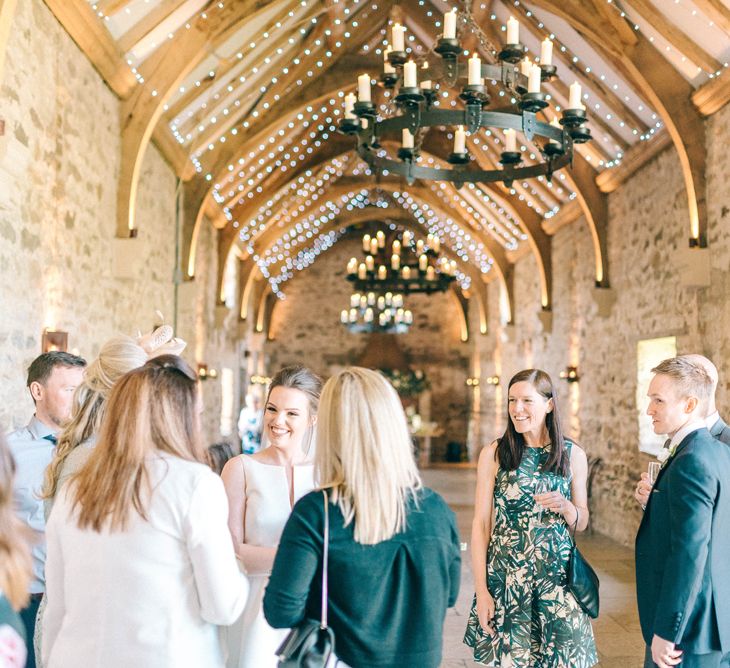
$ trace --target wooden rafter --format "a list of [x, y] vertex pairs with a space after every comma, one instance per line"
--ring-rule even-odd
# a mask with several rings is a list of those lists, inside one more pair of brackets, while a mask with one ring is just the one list
[[143, 17], [118, 39], [118, 43], [121, 50], [125, 54], [131, 51], [143, 40], [156, 29], [188, 0], [163, 0], [160, 4], [156, 6]]
[[83, 51], [100, 74], [117, 96], [124, 99], [130, 96], [137, 86], [136, 78], [125, 61], [123, 53], [99, 19], [96, 13], [85, 0], [43, 0], [77, 45]]
[[715, 113], [725, 106], [730, 100], [730, 76], [728, 72], [724, 72], [722, 75], [714, 78], [709, 81], [692, 93], [692, 101], [699, 113], [705, 116], [709, 116]]
[[708, 73], [712, 73], [722, 69], [722, 64], [705, 50], [702, 46], [690, 38], [677, 26], [667, 19], [666, 15], [660, 11], [648, 0], [624, 0], [628, 6], [635, 10], [660, 34], [681, 53]]
[[726, 35], [730, 35], [730, 8], [720, 0], [693, 0], [695, 5], [700, 11], [717, 25]]
[[96, 2], [97, 10], [101, 12], [106, 16], [112, 16], [123, 10], [128, 5], [134, 0], [99, 0]]

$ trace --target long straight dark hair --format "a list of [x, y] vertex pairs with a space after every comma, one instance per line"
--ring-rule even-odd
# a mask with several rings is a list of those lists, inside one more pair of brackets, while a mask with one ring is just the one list
[[[529, 382], [540, 395], [547, 399], [553, 399], [553, 410], [546, 414], [545, 421], [551, 445], [549, 456], [542, 470], [552, 472], [565, 477], [569, 475], [570, 463], [561, 428], [558, 406], [552, 381], [547, 373], [538, 369], [526, 369], [515, 374], [510, 381], [508, 387], [508, 407], [509, 405], [509, 391], [513, 385], [519, 382]], [[516, 431], [508, 410], [507, 427], [503, 436], [499, 439], [497, 451], [500, 466], [507, 470], [516, 470], [519, 466], [526, 446], [524, 436]]]

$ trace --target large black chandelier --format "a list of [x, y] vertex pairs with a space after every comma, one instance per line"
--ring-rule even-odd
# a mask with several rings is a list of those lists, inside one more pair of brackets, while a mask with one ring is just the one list
[[[539, 119], [538, 114], [550, 106], [547, 97], [541, 89], [542, 83], [556, 78], [556, 68], [552, 63], [552, 43], [548, 38], [542, 43], [540, 64], [531, 63], [525, 56], [525, 48], [519, 41], [519, 23], [511, 16], [506, 27], [507, 43], [499, 52], [497, 64], [483, 63], [475, 51], [465, 64], [458, 61], [463, 49], [456, 35], [457, 20], [476, 33], [481, 43], [490, 46], [486, 37], [467, 12], [458, 15], [455, 9], [444, 14], [444, 32], [433, 49], [441, 59], [409, 58], [405, 48], [405, 27], [397, 23], [392, 26], [391, 43], [385, 51], [384, 70], [379, 80], [383, 87], [394, 91], [396, 104], [391, 116], [382, 118], [371, 100], [371, 75], [363, 74], [358, 77], [358, 96], [351, 93], [345, 96], [345, 114], [339, 125], [340, 132], [357, 136], [357, 152], [374, 172], [401, 175], [410, 183], [415, 179], [451, 181], [459, 188], [465, 182], [504, 182], [509, 188], [514, 180], [545, 176], [549, 181], [553, 173], [571, 163], [575, 144], [589, 141], [592, 135], [586, 124], [586, 110], [581, 101], [581, 86], [576, 82], [571, 85], [568, 106], [549, 123]], [[472, 158], [466, 148], [466, 133], [474, 133], [481, 128], [498, 128], [504, 130], [504, 147], [500, 159], [501, 169], [484, 170], [466, 168]], [[428, 167], [417, 164], [424, 129], [434, 126], [455, 126], [453, 151], [448, 157], [451, 168]], [[464, 102], [464, 109], [437, 109], [438, 92], [435, 83], [452, 88], [465, 79], [459, 96]], [[537, 137], [543, 140], [539, 147], [542, 161], [521, 167], [522, 156], [517, 147], [516, 134], [519, 130], [529, 142]], [[485, 81], [498, 82], [511, 93], [517, 102], [516, 106], [485, 110], [491, 100]], [[382, 151], [381, 140], [396, 136], [402, 140], [396, 159]]]
[[397, 229], [386, 234], [383, 230], [378, 230], [374, 235], [365, 234], [362, 239], [362, 250], [365, 257], [360, 262], [353, 256], [347, 263], [347, 278], [360, 293], [374, 293], [375, 295], [443, 292], [456, 280], [457, 263], [440, 255], [441, 244], [438, 236], [429, 233], [425, 239], [417, 239], [410, 230], [401, 231]]

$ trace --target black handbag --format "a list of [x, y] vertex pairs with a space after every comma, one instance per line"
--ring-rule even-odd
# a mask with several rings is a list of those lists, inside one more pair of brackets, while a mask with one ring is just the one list
[[567, 569], [567, 588], [573, 595], [581, 609], [590, 617], [596, 619], [599, 614], [599, 579], [595, 572], [587, 561], [581, 554], [576, 545], [574, 536], [578, 521], [578, 510], [576, 506], [576, 518], [571, 536], [572, 544]]
[[277, 650], [279, 668], [324, 668], [334, 652], [335, 644], [334, 632], [327, 624], [328, 580], [327, 573], [328, 565], [329, 531], [328, 502], [327, 492], [323, 490], [324, 502], [324, 539], [322, 575], [322, 589], [321, 620], [306, 619], [290, 631], [286, 638]]

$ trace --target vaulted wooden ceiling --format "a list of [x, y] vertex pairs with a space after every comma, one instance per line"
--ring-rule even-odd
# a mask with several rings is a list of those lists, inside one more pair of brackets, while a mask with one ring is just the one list
[[[594, 240], [596, 286], [610, 286], [606, 254], [607, 197], [641, 165], [673, 142], [686, 180], [689, 243], [706, 245], [704, 117], [715, 112], [730, 99], [730, 76], [725, 72], [730, 54], [730, 9], [724, 0], [472, 0], [456, 5], [436, 0], [403, 0], [398, 3], [358, 0], [44, 0], [122, 101], [122, 164], [118, 189], [118, 235], [136, 235], [134, 208], [140, 168], [147, 144], [153, 140], [183, 182], [187, 275], [194, 276], [196, 236], [201, 225], [212, 224], [218, 229], [221, 293], [231, 252], [241, 263], [245, 315], [274, 295], [283, 296], [286, 282], [334, 244], [356, 223], [382, 218], [438, 233], [459, 264], [461, 285], [477, 292], [494, 276], [501, 282], [511, 308], [511, 266], [524, 252], [534, 253], [540, 274], [542, 309], [551, 307], [550, 234], [583, 216]], [[353, 140], [335, 133], [345, 93], [354, 89], [358, 73], [379, 77], [390, 24], [396, 19], [407, 27], [407, 45], [417, 57], [430, 52], [441, 29], [442, 14], [453, 6], [472, 17], [481, 31], [462, 30], [462, 46], [493, 62], [509, 15], [521, 22], [521, 39], [534, 61], [546, 36], [553, 38], [558, 79], [546, 87], [556, 110], [567, 104], [568, 84], [580, 81], [595, 140], [580, 146], [572, 169], [562, 171], [550, 184], [542, 178], [522, 182], [467, 186], [458, 191], [448, 184], [418, 182], [411, 187], [391, 177], [375, 177], [353, 152]], [[482, 131], [470, 137], [468, 149], [480, 167], [494, 168], [502, 148], [499, 134]], [[445, 160], [452, 138], [446, 129], [433, 128], [425, 138], [421, 160], [434, 166]], [[522, 137], [520, 147], [527, 165], [537, 157], [538, 147]], [[441, 90], [440, 106], [459, 106], [458, 90]], [[385, 107], [390, 104], [388, 91], [380, 90], [375, 101]], [[507, 95], [495, 88], [495, 99]]]

